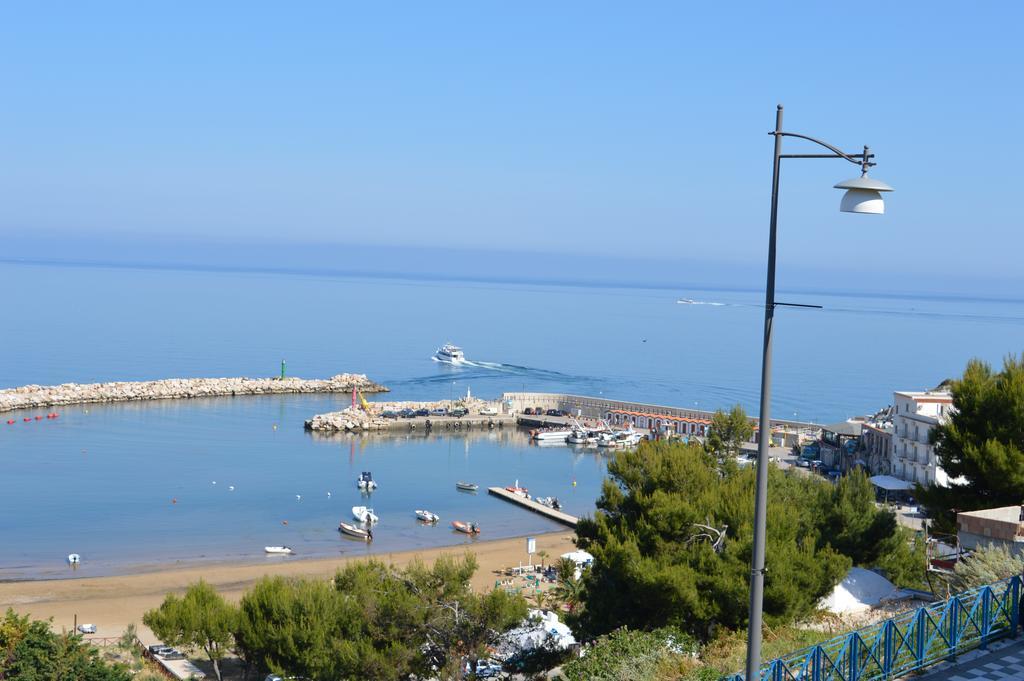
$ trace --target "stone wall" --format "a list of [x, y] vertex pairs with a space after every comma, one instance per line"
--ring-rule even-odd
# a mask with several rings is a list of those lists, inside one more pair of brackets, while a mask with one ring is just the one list
[[84, 384], [71, 383], [54, 386], [29, 385], [0, 391], [0, 412], [22, 409], [46, 408], [79, 404], [150, 400], [197, 398], [201, 397], [301, 393], [339, 393], [350, 392], [355, 388], [364, 393], [388, 392], [388, 388], [370, 381], [364, 374], [340, 374], [328, 379], [274, 378], [208, 378], [170, 379], [151, 381]]

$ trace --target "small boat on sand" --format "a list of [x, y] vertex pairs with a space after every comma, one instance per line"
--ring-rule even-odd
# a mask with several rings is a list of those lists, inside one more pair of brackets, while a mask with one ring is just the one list
[[524, 498], [529, 499], [528, 489], [524, 487], [519, 486], [519, 482], [520, 481], [516, 480], [514, 485], [508, 486], [505, 487], [505, 490], [513, 494]]
[[456, 488], [462, 491], [476, 492], [479, 488], [478, 484], [460, 481], [456, 483]]
[[295, 552], [289, 547], [285, 546], [265, 546], [264, 550], [266, 554], [283, 555], [290, 555]]
[[372, 530], [368, 529], [364, 529], [344, 522], [340, 522], [338, 529], [344, 534], [367, 541], [372, 541]]
[[424, 510], [416, 509], [415, 512], [416, 517], [421, 521], [428, 523], [436, 523], [440, 519], [438, 515], [428, 510]]
[[373, 480], [371, 472], [367, 471], [363, 471], [357, 479], [356, 483], [358, 488], [365, 491], [371, 491], [377, 488], [377, 483]]
[[477, 523], [458, 521], [453, 521], [451, 524], [452, 528], [457, 531], [472, 535], [479, 534], [481, 529], [475, 524]]
[[365, 506], [354, 506], [352, 509], [353, 518], [364, 523], [375, 523], [379, 521], [379, 517], [375, 514], [373, 509]]

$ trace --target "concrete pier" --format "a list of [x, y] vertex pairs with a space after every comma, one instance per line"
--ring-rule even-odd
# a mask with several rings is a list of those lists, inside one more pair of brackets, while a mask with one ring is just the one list
[[578, 518], [557, 510], [550, 508], [539, 503], [512, 493], [501, 487], [489, 487], [488, 493], [523, 507], [534, 512], [573, 528], [577, 526]]

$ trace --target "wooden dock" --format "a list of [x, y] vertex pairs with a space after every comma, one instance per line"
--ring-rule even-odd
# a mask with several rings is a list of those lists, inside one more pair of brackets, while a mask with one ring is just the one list
[[490, 487], [488, 490], [489, 494], [496, 496], [505, 500], [519, 505], [527, 509], [573, 528], [577, 526], [578, 518], [554, 509], [545, 506], [537, 502], [533, 501], [512, 493], [501, 487]]

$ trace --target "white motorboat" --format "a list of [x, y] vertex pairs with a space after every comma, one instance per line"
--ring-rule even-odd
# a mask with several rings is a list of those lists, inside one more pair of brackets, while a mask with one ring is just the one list
[[453, 364], [457, 364], [465, 362], [464, 352], [461, 348], [450, 343], [446, 343], [436, 351], [434, 357], [438, 361]]
[[285, 555], [290, 555], [295, 552], [289, 547], [285, 546], [265, 546], [264, 549], [266, 554]]
[[378, 487], [377, 483], [373, 480], [371, 472], [367, 471], [363, 471], [357, 479], [356, 483], [358, 488], [365, 491], [372, 491]]
[[566, 442], [570, 444], [594, 444], [597, 440], [598, 432], [592, 430], [588, 430], [580, 428], [573, 428], [569, 435], [566, 437]]
[[551, 430], [535, 430], [531, 432], [531, 436], [534, 441], [541, 442], [566, 442], [568, 437], [573, 433], [568, 429], [553, 429]]
[[74, 566], [80, 564], [81, 560], [79, 554], [75, 553], [72, 553], [67, 556], [67, 560], [70, 565]]
[[550, 497], [535, 497], [534, 501], [544, 506], [556, 510], [561, 510], [561, 505], [557, 498], [549, 496]]
[[421, 521], [428, 523], [435, 523], [439, 521], [440, 517], [436, 514], [428, 510], [424, 510], [417, 509], [415, 512], [416, 517]]
[[479, 485], [474, 483], [467, 482], [461, 481], [456, 482], [456, 488], [461, 491], [475, 492], [479, 489]]
[[340, 522], [338, 527], [339, 531], [347, 535], [367, 541], [372, 541], [372, 530], [363, 528], [343, 522]]
[[375, 514], [373, 509], [365, 506], [354, 506], [352, 509], [353, 518], [364, 523], [375, 523], [379, 521], [379, 517]]

